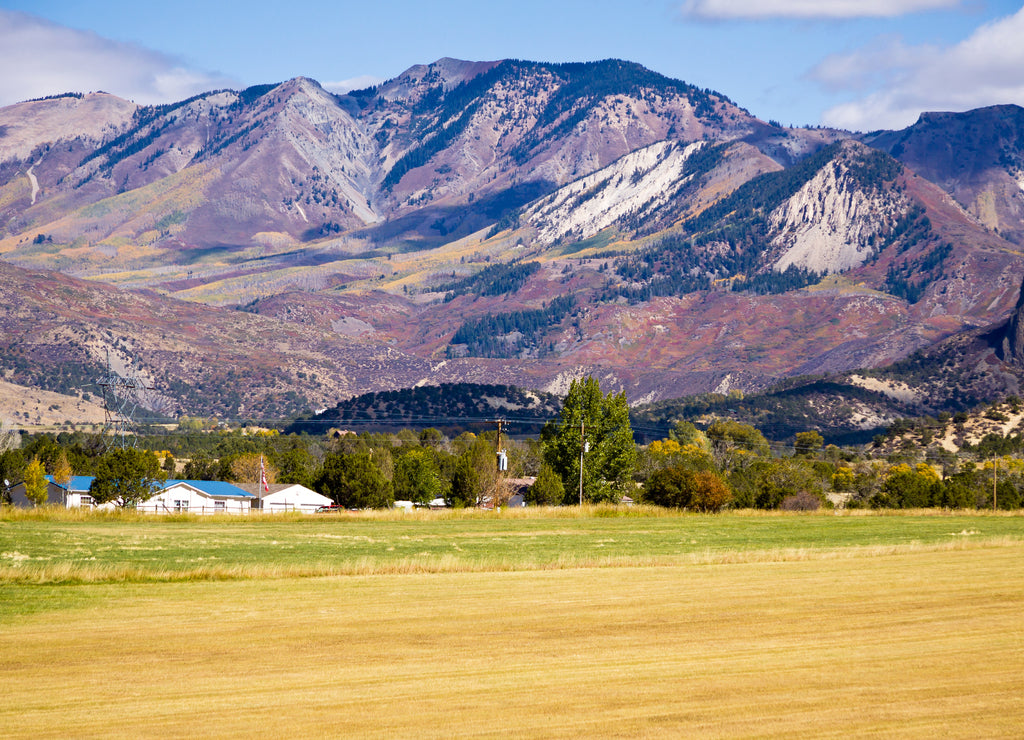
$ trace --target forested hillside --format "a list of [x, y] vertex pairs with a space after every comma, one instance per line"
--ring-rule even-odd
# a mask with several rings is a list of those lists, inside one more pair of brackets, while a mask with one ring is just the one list
[[403, 428], [417, 429], [434, 428], [456, 434], [466, 431], [482, 431], [495, 428], [496, 419], [509, 421], [509, 433], [517, 435], [537, 435], [543, 424], [557, 414], [561, 402], [555, 395], [503, 385], [446, 384], [366, 394], [338, 402], [336, 406], [308, 418], [301, 418], [286, 428], [288, 432], [323, 434], [329, 429], [361, 431], [396, 431]]

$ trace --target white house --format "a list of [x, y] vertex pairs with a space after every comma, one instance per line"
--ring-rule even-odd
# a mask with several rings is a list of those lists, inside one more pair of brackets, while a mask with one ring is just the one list
[[[247, 514], [262, 507], [263, 511], [275, 513], [289, 511], [312, 513], [322, 506], [329, 506], [334, 503], [330, 498], [298, 484], [276, 484], [269, 486], [270, 492], [260, 491], [256, 485], [240, 486], [221, 481], [187, 480], [167, 480], [159, 492], [136, 507], [138, 511], [153, 513], [189, 512], [199, 514], [229, 513]], [[48, 503], [74, 508], [79, 507], [114, 508], [115, 504], [96, 505], [89, 493], [94, 476], [73, 476], [66, 487], [59, 485], [48, 475]], [[13, 503], [18, 506], [31, 506], [24, 492], [24, 484], [20, 483], [10, 489]]]
[[314, 513], [319, 507], [333, 505], [334, 501], [328, 497], [299, 484], [269, 484], [269, 491], [264, 491], [260, 486], [247, 484], [240, 487], [254, 497], [253, 508], [262, 507], [262, 511], [269, 513], [277, 513], [291, 511], [297, 511], [305, 513]]
[[248, 514], [253, 507], [255, 497], [251, 494], [235, 485], [220, 481], [178, 480], [168, 480], [163, 489], [153, 497], [138, 505], [137, 510], [152, 513], [165, 513], [186, 512], [200, 514], [230, 513], [235, 514]]

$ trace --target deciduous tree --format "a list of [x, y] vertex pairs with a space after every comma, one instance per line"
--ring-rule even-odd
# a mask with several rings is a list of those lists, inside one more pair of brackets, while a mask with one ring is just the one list
[[45, 475], [45, 469], [38, 457], [33, 457], [31, 461], [27, 464], [24, 470], [24, 481], [26, 498], [35, 506], [46, 504], [48, 496], [48, 485]]
[[700, 430], [693, 424], [684, 420], [679, 420], [670, 432], [670, 439], [678, 442], [681, 446], [690, 445], [707, 452], [711, 452], [711, 447], [710, 442], [706, 434]]
[[912, 469], [908, 464], [902, 463], [889, 468], [881, 487], [881, 492], [874, 497], [871, 502], [874, 507], [911, 508], [927, 507], [939, 504], [943, 497], [943, 489], [939, 476], [930, 465], [922, 463]]
[[542, 433], [544, 448], [544, 460], [560, 477], [566, 492], [566, 504], [578, 500], [580, 470], [581, 444], [589, 447], [583, 455], [583, 499], [590, 502], [617, 501], [633, 487], [632, 476], [636, 458], [636, 449], [629, 420], [628, 407], [624, 393], [603, 395], [597, 380], [593, 376], [572, 382], [558, 421], [547, 424]]
[[719, 420], [710, 425], [706, 433], [719, 466], [723, 469], [729, 470], [744, 466], [756, 459], [770, 455], [770, 446], [763, 434], [753, 426], [730, 420]]
[[702, 512], [717, 512], [726, 506], [732, 499], [731, 490], [718, 474], [709, 470], [696, 470], [683, 466], [675, 466], [655, 471], [644, 488], [644, 500], [654, 504], [672, 508], [689, 509]]
[[265, 473], [268, 484], [277, 482], [278, 472], [276, 467], [270, 463], [266, 456], [256, 453], [245, 453], [234, 458], [230, 465], [231, 474], [230, 478], [232, 482], [243, 484], [258, 485], [261, 481], [261, 463]]
[[820, 433], [812, 430], [813, 431], [798, 432], [795, 436], [795, 454], [799, 456], [811, 456], [819, 452], [822, 448], [824, 444], [824, 439]]
[[444, 485], [441, 480], [438, 468], [431, 454], [419, 447], [406, 452], [394, 462], [394, 493], [396, 499], [422, 503], [427, 503], [441, 496], [444, 491]]
[[61, 450], [54, 463], [51, 473], [55, 483], [66, 491], [68, 490], [73, 474], [72, 468], [68, 460], [68, 456], [64, 450]]

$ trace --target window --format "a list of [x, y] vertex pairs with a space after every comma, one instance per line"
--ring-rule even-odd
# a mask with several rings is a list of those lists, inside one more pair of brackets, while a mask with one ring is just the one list
[[225, 502], [223, 501], [214, 501], [215, 511], [224, 511], [225, 509]]
[[188, 511], [189, 507], [189, 502], [186, 500], [174, 500], [174, 510], [177, 512]]
[[91, 496], [83, 494], [80, 496], [79, 505], [83, 507], [92, 507], [94, 502]]

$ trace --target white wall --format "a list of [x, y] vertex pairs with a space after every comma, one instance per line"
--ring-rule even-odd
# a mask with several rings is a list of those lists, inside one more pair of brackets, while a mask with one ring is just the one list
[[212, 497], [186, 484], [177, 484], [162, 491], [157, 495], [138, 506], [138, 510], [150, 513], [172, 513], [185, 512], [197, 514], [212, 514], [219, 513], [248, 514], [251, 507], [251, 500], [247, 498], [221, 497]]
[[318, 507], [330, 505], [334, 503], [332, 499], [302, 486], [297, 484], [273, 493], [264, 493], [261, 498], [264, 512], [273, 513], [298, 510], [307, 513], [315, 512]]

